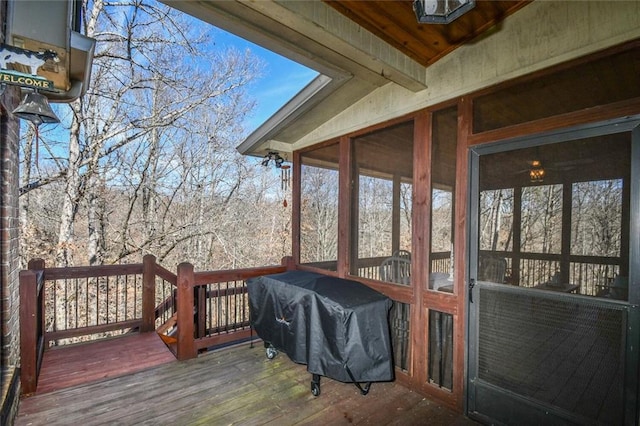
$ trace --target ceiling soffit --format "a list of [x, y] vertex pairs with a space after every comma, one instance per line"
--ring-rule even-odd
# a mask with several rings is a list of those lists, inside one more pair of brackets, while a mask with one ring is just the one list
[[192, 15], [333, 78], [338, 76], [342, 78], [355, 76], [379, 87], [391, 81], [413, 91], [426, 89], [424, 67], [397, 49], [322, 2], [314, 1], [261, 1], [255, 2], [162, 0], [169, 5]]
[[378, 87], [393, 82], [415, 92], [425, 89], [426, 67], [464, 43], [493, 27], [508, 15], [529, 2], [525, 1], [477, 1], [475, 9], [448, 25], [419, 24], [413, 12], [411, 0], [393, 1], [261, 1], [255, 2], [192, 0], [162, 0], [171, 6], [311, 68], [332, 79], [318, 88], [304, 89], [243, 142], [238, 148], [241, 153], [260, 156], [273, 146], [289, 146]]
[[362, 1], [358, 0], [322, 0], [330, 6], [425, 67], [429, 66], [455, 49], [494, 28], [498, 30], [500, 22], [532, 1], [476, 0], [475, 8], [448, 24], [422, 24], [418, 22], [412, 8], [413, 0]]

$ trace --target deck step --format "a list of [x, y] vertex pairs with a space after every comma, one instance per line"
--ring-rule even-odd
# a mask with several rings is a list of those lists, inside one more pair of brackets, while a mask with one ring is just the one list
[[170, 346], [172, 345], [176, 345], [177, 343], [177, 338], [173, 336], [169, 336], [164, 334], [158, 334], [164, 343]]
[[169, 330], [176, 327], [177, 323], [177, 313], [171, 316], [166, 322], [158, 327], [157, 326], [156, 332], [160, 335], [164, 335], [169, 332]]

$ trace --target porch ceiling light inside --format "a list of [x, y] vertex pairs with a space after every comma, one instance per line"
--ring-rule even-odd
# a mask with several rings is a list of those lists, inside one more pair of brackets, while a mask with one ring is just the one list
[[413, 4], [413, 8], [417, 18], [418, 22], [422, 23], [443, 24], [448, 24], [475, 7], [475, 0], [414, 0]]
[[533, 183], [539, 183], [544, 181], [545, 171], [540, 161], [539, 160], [535, 160], [533, 161], [532, 162], [532, 166], [529, 172], [530, 181]]

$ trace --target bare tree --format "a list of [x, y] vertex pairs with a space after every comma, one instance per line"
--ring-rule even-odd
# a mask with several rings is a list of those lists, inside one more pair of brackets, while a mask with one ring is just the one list
[[482, 191], [480, 195], [480, 226], [479, 233], [481, 250], [510, 250], [511, 238], [513, 230], [513, 189], [504, 189], [502, 190], [492, 190]]
[[571, 252], [576, 255], [599, 256], [608, 256], [615, 257], [620, 256], [622, 225], [622, 180], [606, 180], [602, 181], [583, 182], [574, 184], [572, 202], [572, 241]]
[[301, 261], [306, 263], [324, 261], [337, 260], [338, 236], [338, 170], [325, 169], [311, 166], [304, 166], [302, 179], [301, 242]]
[[562, 209], [562, 195], [563, 189], [562, 185], [543, 185], [524, 188], [522, 192], [522, 221], [521, 246], [523, 251], [541, 253], [560, 253], [561, 249]]
[[[55, 260], [59, 266], [75, 264], [74, 253], [81, 246], [87, 250], [89, 263], [115, 262], [130, 255], [156, 251], [166, 257], [179, 243], [199, 234], [200, 257], [204, 257], [202, 238], [208, 231], [195, 225], [204, 223], [203, 211], [211, 212], [203, 193], [192, 189], [204, 186], [203, 182], [189, 182], [208, 176], [212, 187], [219, 186], [228, 161], [219, 161], [233, 156], [235, 165], [242, 162], [234, 149], [243, 133], [240, 124], [253, 105], [246, 95], [246, 86], [257, 76], [261, 65], [250, 53], [218, 49], [214, 51], [205, 25], [153, 1], [134, 0], [121, 2], [96, 1], [84, 3], [85, 33], [98, 41], [92, 72], [92, 86], [86, 96], [70, 105], [68, 155], [66, 161], [56, 161], [56, 169], [32, 181], [24, 180], [22, 190], [24, 195], [57, 181], [64, 182], [58, 225]], [[199, 202], [200, 220], [181, 227], [172, 221], [177, 217], [176, 210], [188, 209], [194, 194]], [[228, 201], [246, 176], [237, 172], [235, 182], [229, 182], [231, 190], [221, 196]], [[77, 226], [81, 223], [86, 227], [86, 240], [76, 242]], [[115, 251], [114, 242], [120, 245]]]

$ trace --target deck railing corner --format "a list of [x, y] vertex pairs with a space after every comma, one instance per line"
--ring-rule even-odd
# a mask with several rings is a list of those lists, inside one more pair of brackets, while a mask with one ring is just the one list
[[20, 339], [21, 361], [20, 375], [22, 384], [20, 393], [27, 395], [35, 392], [44, 349], [44, 306], [44, 261], [40, 259], [35, 259], [29, 262], [29, 269], [20, 271], [19, 276], [20, 287], [19, 292], [21, 306], [20, 313]]

